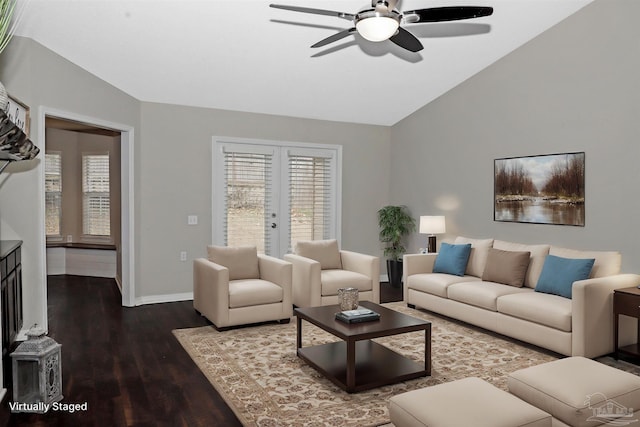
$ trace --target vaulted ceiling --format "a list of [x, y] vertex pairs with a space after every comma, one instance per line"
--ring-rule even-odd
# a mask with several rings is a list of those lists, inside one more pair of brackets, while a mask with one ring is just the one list
[[[356, 34], [319, 49], [309, 48], [312, 44], [352, 25], [347, 21], [334, 17], [271, 9], [268, 1], [236, 0], [29, 0], [16, 34], [29, 37], [93, 74], [141, 101], [390, 126], [396, 123], [586, 5], [593, 0], [401, 0], [400, 10], [412, 10], [430, 7], [459, 5], [492, 6], [495, 14], [488, 17], [446, 23], [408, 24], [404, 27], [420, 39], [425, 49], [417, 53], [408, 52], [388, 41], [378, 43], [368, 42]], [[367, 1], [274, 0], [284, 4], [354, 13], [368, 5]]]

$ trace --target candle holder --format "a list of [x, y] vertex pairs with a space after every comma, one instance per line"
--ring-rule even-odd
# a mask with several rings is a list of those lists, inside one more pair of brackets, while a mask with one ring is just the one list
[[358, 299], [359, 293], [357, 288], [349, 287], [338, 289], [338, 297], [341, 311], [354, 310], [358, 308]]

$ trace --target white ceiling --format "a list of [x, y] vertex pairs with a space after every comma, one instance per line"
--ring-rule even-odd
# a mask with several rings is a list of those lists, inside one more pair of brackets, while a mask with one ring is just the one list
[[[234, 0], [30, 0], [16, 34], [29, 37], [141, 101], [164, 103], [388, 126], [396, 123], [592, 1], [587, 0], [403, 0], [400, 4], [401, 11], [453, 5], [493, 6], [494, 14], [488, 17], [447, 23], [405, 25], [423, 44], [425, 49], [418, 53], [409, 53], [389, 42], [373, 43], [354, 35], [319, 49], [311, 49], [310, 45], [351, 25], [349, 21], [324, 15], [312, 15], [268, 8], [270, 1]], [[355, 13], [368, 4], [365, 0], [321, 1], [317, 0], [273, 0], [277, 3]]]

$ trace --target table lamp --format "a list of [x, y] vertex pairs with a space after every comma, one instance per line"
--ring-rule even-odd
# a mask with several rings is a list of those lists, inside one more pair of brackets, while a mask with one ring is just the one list
[[421, 216], [420, 219], [419, 232], [422, 234], [428, 234], [428, 244], [427, 253], [436, 253], [436, 238], [435, 234], [441, 234], [445, 233], [445, 216]]

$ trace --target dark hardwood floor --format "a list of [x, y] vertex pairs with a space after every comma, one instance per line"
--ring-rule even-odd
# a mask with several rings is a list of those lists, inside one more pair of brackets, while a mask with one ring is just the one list
[[[62, 363], [63, 403], [88, 403], [88, 410], [71, 413], [58, 411], [45, 414], [11, 414], [7, 405], [11, 398], [11, 389], [3, 401], [0, 423], [9, 426], [237, 426], [241, 425], [231, 410], [183, 349], [171, 333], [173, 329], [208, 325], [207, 320], [195, 313], [191, 301], [148, 305], [130, 308], [121, 306], [121, 297], [114, 280], [75, 276], [49, 276], [48, 281], [48, 308], [49, 336], [62, 345]], [[402, 300], [402, 289], [391, 288], [387, 283], [381, 283], [381, 302], [388, 302]]]

